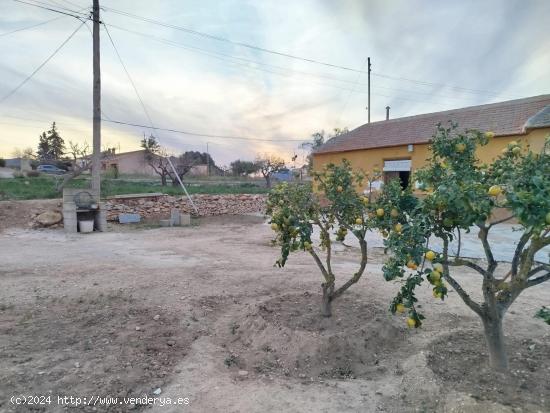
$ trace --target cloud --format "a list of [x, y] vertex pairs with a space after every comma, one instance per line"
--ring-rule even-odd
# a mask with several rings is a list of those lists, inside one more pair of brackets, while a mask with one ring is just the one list
[[[449, 2], [410, 0], [388, 1], [316, 0], [261, 2], [249, 0], [199, 0], [154, 2], [122, 0], [104, 3], [103, 21], [114, 26], [108, 28], [156, 126], [217, 135], [270, 139], [274, 142], [264, 142], [201, 137], [158, 131], [162, 143], [172, 151], [205, 150], [207, 141], [215, 161], [224, 165], [237, 158], [252, 159], [257, 153], [276, 152], [287, 159], [298, 150], [299, 142], [285, 142], [289, 139], [308, 139], [312, 132], [337, 126], [353, 128], [367, 122], [366, 76], [221, 42], [118, 15], [110, 7], [265, 48], [357, 69], [363, 67], [367, 56], [371, 56], [373, 65], [371, 105], [372, 120], [384, 120], [386, 104], [390, 106], [392, 118], [545, 93], [550, 91], [550, 52], [546, 32], [550, 1], [533, 0], [528, 8], [519, 0], [503, 2], [497, 0]], [[16, 94], [0, 106], [0, 121], [5, 132], [0, 136], [0, 154], [8, 155], [14, 147], [36, 146], [37, 135], [55, 119], [66, 139], [91, 141], [91, 35], [83, 27], [67, 46]], [[5, 57], [0, 64], [0, 95], [4, 95], [36, 67], [68, 36], [78, 23], [69, 17], [0, 38]], [[148, 121], [104, 31], [102, 35], [102, 110], [112, 119], [147, 125]], [[12, 2], [0, 3], [0, 33], [52, 19], [52, 13]], [[136, 149], [146, 129], [103, 123], [104, 142], [125, 150]], [[113, 27], [118, 26], [141, 33], [133, 34]], [[84, 7], [87, 2], [75, 0]], [[165, 43], [176, 42], [179, 47]]]

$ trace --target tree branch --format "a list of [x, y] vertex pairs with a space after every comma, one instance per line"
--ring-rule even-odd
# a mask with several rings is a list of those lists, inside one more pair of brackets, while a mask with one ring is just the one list
[[525, 231], [522, 235], [517, 245], [515, 250], [514, 255], [511, 266], [512, 275], [512, 279], [516, 278], [518, 272], [518, 268], [520, 261], [522, 251], [529, 239], [532, 231]]
[[313, 257], [321, 272], [326, 282], [329, 283], [331, 282], [331, 278], [328, 272], [324, 266], [321, 260], [312, 247], [309, 251], [310, 255]]
[[471, 298], [455, 279], [451, 276], [449, 272], [448, 255], [448, 239], [445, 237], [443, 240], [444, 244], [443, 249], [443, 254], [445, 259], [442, 265], [444, 266], [443, 276], [455, 290], [467, 306], [480, 316], [482, 315], [482, 309], [480, 305], [471, 299]]
[[471, 261], [460, 258], [457, 258], [452, 261], [447, 261], [446, 264], [450, 266], [465, 266], [475, 270], [476, 271], [485, 277], [487, 274], [486, 270], [484, 269], [480, 266]]
[[550, 271], [550, 265], [548, 264], [541, 264], [540, 266], [536, 267], [530, 271], [529, 272], [527, 276], [528, 279], [537, 273], [544, 270]]
[[360, 239], [359, 241], [361, 249], [361, 262], [360, 267], [356, 273], [345, 283], [332, 293], [330, 298], [331, 302], [333, 300], [345, 292], [349, 287], [357, 282], [361, 277], [366, 267], [367, 261], [367, 243], [364, 239]]
[[532, 287], [542, 283], [548, 280], [550, 280], [550, 272], [536, 278], [528, 280], [527, 283], [526, 288]]
[[514, 215], [512, 215], [505, 218], [489, 223], [488, 227], [489, 229], [493, 226], [506, 222], [514, 218]]
[[482, 243], [484, 250], [488, 263], [488, 267], [486, 272], [485, 277], [492, 280], [494, 270], [498, 264], [495, 260], [488, 240], [489, 227], [482, 225], [477, 225], [480, 229], [478, 236]]

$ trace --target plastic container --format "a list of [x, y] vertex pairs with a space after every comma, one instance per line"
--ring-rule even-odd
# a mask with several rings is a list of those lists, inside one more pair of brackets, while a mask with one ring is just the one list
[[94, 228], [94, 221], [92, 220], [80, 220], [79, 222], [78, 220], [79, 231], [82, 233], [88, 233], [93, 232]]

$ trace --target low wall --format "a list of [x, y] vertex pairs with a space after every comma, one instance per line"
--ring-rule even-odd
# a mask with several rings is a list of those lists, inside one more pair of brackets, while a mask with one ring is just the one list
[[[104, 208], [107, 212], [107, 221], [118, 221], [118, 215], [122, 213], [135, 213], [140, 214], [143, 219], [169, 217], [171, 209], [178, 208], [184, 213], [194, 214], [194, 211], [187, 197], [163, 195], [154, 197], [116, 198], [109, 199], [105, 202]], [[198, 194], [191, 196], [199, 212], [199, 216], [207, 216], [227, 214], [239, 214], [259, 212], [265, 211], [265, 203], [268, 196], [261, 194], [237, 194], [215, 195]]]

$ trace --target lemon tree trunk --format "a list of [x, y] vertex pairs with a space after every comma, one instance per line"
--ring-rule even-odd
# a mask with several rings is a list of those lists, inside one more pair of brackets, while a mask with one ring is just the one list
[[490, 364], [493, 369], [500, 371], [508, 371], [508, 361], [504, 339], [502, 324], [502, 317], [498, 315], [490, 316], [492, 315], [484, 315], [482, 319], [487, 346], [490, 360]]
[[321, 313], [323, 317], [332, 317], [332, 295], [334, 291], [334, 283], [329, 284], [323, 283], [322, 286], [322, 291], [323, 293], [322, 298], [321, 309]]

